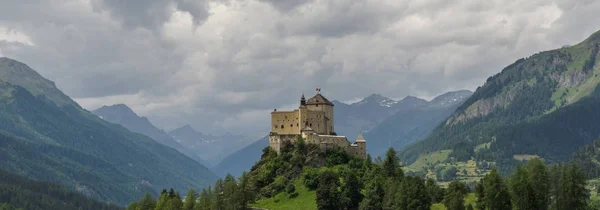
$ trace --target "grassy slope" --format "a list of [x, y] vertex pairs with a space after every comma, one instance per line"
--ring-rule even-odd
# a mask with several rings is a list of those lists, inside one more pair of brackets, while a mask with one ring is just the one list
[[[475, 209], [475, 205], [476, 197], [474, 193], [469, 193], [465, 199], [465, 205], [469, 205], [470, 203]], [[441, 203], [436, 203], [438, 204], [433, 204], [433, 207], [432, 205], [431, 210], [446, 210], [446, 207]]]
[[271, 198], [260, 200], [252, 206], [258, 208], [263, 208], [271, 210], [287, 210], [291, 209], [316, 210], [317, 206], [315, 201], [316, 199], [316, 191], [309, 191], [309, 189], [304, 186], [302, 179], [297, 179], [294, 183], [298, 196], [294, 198], [289, 198], [288, 194], [284, 192], [280, 193], [275, 196]]

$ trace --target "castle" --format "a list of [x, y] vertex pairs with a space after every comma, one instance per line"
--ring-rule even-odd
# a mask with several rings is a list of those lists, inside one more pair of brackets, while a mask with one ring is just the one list
[[300, 136], [309, 144], [314, 144], [318, 145], [325, 150], [332, 147], [337, 147], [341, 148], [351, 155], [355, 155], [366, 159], [366, 141], [361, 133], [354, 143], [350, 143], [345, 136], [338, 136], [334, 131], [334, 104], [320, 94], [320, 89], [317, 87], [317, 94], [310, 99], [306, 100], [303, 93], [300, 102], [299, 109], [291, 111], [278, 111], [275, 109], [271, 114], [271, 131], [269, 137], [269, 146], [279, 154], [282, 146], [284, 142], [294, 143]]

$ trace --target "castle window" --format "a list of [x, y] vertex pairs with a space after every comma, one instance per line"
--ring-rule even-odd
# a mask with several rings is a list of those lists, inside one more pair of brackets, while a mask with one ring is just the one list
[[299, 123], [297, 123], [297, 127], [299, 127]]
[[285, 128], [284, 127], [284, 125], [281, 125], [281, 129]]
[[290, 127], [293, 127], [293, 124], [290, 124]]
[[309, 126], [312, 127], [312, 123], [311, 122]]
[[285, 120], [286, 119], [289, 117], [285, 116]]
[[275, 130], [277, 127], [277, 125], [274, 125]]

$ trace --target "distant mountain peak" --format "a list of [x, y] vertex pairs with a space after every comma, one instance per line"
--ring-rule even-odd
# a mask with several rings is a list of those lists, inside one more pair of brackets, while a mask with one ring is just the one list
[[469, 90], [459, 90], [457, 91], [452, 91], [448, 92], [436, 97], [430, 101], [430, 104], [434, 105], [441, 106], [453, 105], [457, 103], [462, 103], [467, 99], [473, 94], [473, 92]]
[[362, 104], [373, 103], [378, 104], [385, 107], [391, 107], [398, 102], [396, 101], [381, 95], [373, 93], [362, 100], [354, 104], [358, 104], [358, 105]]

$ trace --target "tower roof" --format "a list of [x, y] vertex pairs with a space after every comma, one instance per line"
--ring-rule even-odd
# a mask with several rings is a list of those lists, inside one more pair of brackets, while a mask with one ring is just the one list
[[333, 106], [335, 105], [331, 102], [329, 100], [319, 93], [316, 94], [316, 95], [309, 99], [308, 99], [306, 104], [309, 105], [323, 104]]
[[361, 131], [355, 142], [366, 142], [366, 140], [365, 140], [362, 132]]

